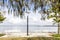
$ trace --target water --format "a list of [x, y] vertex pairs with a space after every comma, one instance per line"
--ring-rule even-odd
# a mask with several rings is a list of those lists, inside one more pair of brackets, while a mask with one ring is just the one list
[[[42, 25], [44, 26], [36, 25], [29, 25], [29, 32], [56, 32], [57, 34], [57, 30], [59, 28], [55, 25], [56, 26], [53, 25], [49, 25], [51, 26], [47, 25]], [[15, 31], [20, 32], [26, 32], [27, 28], [26, 30], [27, 26], [25, 25], [0, 25], [0, 32], [7, 32], [11, 31], [12, 32], [17, 32]]]

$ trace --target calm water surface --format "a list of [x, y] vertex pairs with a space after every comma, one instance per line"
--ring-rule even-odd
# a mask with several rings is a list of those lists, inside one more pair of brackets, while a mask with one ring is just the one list
[[[42, 25], [44, 26], [36, 25], [29, 25], [29, 32], [57, 32], [58, 27], [55, 25]], [[11, 30], [12, 31], [13, 30], [17, 30], [19, 32], [26, 32], [26, 30], [27, 26], [25, 25], [0, 25], [0, 32], [3, 32]]]

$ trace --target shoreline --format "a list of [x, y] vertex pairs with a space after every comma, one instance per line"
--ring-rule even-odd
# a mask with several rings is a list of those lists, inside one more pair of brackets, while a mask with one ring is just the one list
[[1, 37], [5, 37], [3, 38], [8, 37], [52, 37], [51, 35], [53, 34], [57, 34], [55, 33], [29, 33], [29, 35], [27, 36], [27, 34], [25, 33], [10, 33], [12, 34], [7, 34]]

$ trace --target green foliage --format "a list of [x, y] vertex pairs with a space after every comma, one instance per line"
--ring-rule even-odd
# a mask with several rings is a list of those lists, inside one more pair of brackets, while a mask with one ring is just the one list
[[52, 11], [56, 13], [59, 13], [60, 11], [60, 3], [55, 3], [57, 4], [52, 5]]
[[60, 37], [60, 34], [53, 34], [55, 35], [51, 35], [54, 37]]
[[4, 34], [0, 34], [0, 37], [6, 35]]
[[0, 22], [4, 21], [6, 19], [1, 13], [0, 11]]
[[[48, 18], [53, 18], [54, 21], [58, 23], [60, 22], [60, 4], [58, 0], [57, 1], [55, 0], [50, 1], [52, 2], [52, 8], [51, 6], [50, 11], [51, 11], [55, 14], [51, 15], [49, 15]], [[50, 14], [51, 14], [52, 13], [50, 13]]]

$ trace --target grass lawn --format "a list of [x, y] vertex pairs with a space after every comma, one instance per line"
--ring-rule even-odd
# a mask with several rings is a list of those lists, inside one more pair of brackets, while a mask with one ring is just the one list
[[0, 40], [60, 40], [60, 38], [48, 37], [32, 37], [26, 38], [28, 37], [21, 37], [11, 38], [7, 37], [9, 38], [0, 38]]
[[60, 34], [54, 34], [51, 36], [56, 37], [60, 37]]

